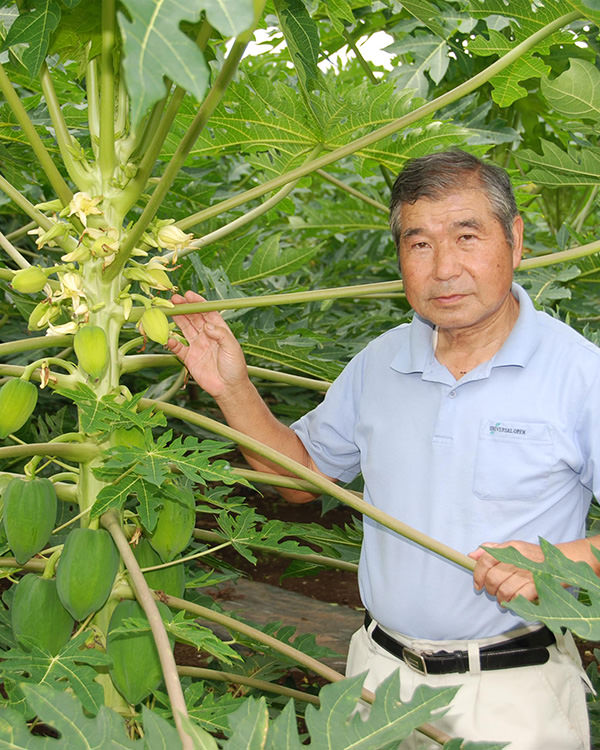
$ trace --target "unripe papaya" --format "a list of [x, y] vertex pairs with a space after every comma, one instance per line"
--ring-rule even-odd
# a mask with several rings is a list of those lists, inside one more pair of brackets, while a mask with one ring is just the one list
[[106, 371], [109, 363], [109, 354], [107, 338], [105, 332], [101, 327], [93, 325], [83, 325], [74, 336], [73, 345], [80, 367], [89, 375], [95, 379], [101, 378]]
[[38, 266], [31, 266], [27, 268], [18, 270], [14, 275], [11, 282], [13, 288], [17, 291], [23, 293], [37, 293], [43, 289], [47, 282], [47, 277], [43, 270]]
[[13, 378], [4, 383], [0, 390], [0, 439], [4, 439], [8, 435], [18, 431], [28, 420], [36, 406], [38, 395], [38, 388], [32, 383], [19, 378]]
[[18, 563], [22, 565], [45, 546], [56, 523], [57, 507], [57, 496], [52, 482], [44, 478], [25, 479], [16, 477], [9, 482], [3, 494], [4, 510], [3, 520], [8, 543]]
[[57, 568], [56, 578], [58, 595], [63, 605], [75, 620], [80, 621], [101, 608], [109, 596], [119, 565], [120, 556], [109, 533], [104, 529], [75, 528], [69, 534], [65, 542]]
[[[152, 571], [145, 572], [144, 576], [150, 588], [161, 591], [169, 595], [177, 597], [182, 597], [185, 589], [185, 572], [183, 563]], [[159, 556], [152, 548], [147, 539], [142, 537], [134, 548], [133, 551], [137, 561], [141, 568], [150, 567], [160, 565], [162, 561]]]
[[30, 572], [22, 578], [17, 585], [10, 612], [13, 634], [24, 650], [30, 650], [31, 643], [54, 655], [60, 651], [70, 638], [74, 623], [73, 619], [63, 606], [58, 597], [55, 580], [43, 578]]
[[[132, 618], [146, 620], [146, 615], [138, 602], [123, 599], [116, 607], [109, 622], [106, 651], [112, 662], [110, 673], [111, 679], [119, 691], [130, 704], [136, 705], [146, 698], [162, 682], [162, 672], [158, 652], [150, 630], [114, 633], [120, 627], [125, 619]], [[156, 602], [163, 620], [171, 620], [170, 610], [160, 602]]]
[[167, 318], [163, 311], [156, 307], [151, 307], [144, 312], [140, 321], [140, 324], [145, 336], [158, 343], [164, 345], [166, 344], [169, 336], [169, 326]]
[[195, 524], [195, 508], [166, 497], [163, 502], [163, 506], [159, 513], [156, 526], [149, 539], [151, 545], [164, 561], [172, 560], [174, 556], [183, 550], [189, 545]]

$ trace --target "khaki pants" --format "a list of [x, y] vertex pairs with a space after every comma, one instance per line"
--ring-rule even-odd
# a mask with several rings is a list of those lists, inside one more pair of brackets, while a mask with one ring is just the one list
[[[460, 737], [466, 740], [508, 742], [508, 750], [590, 750], [589, 726], [585, 695], [586, 676], [581, 666], [579, 656], [570, 634], [559, 638], [557, 644], [549, 647], [550, 660], [542, 665], [483, 671], [470, 671], [462, 674], [424, 675], [414, 670], [382, 648], [371, 639], [370, 633], [377, 623], [372, 622], [368, 631], [362, 626], [351, 638], [346, 674], [350, 676], [369, 671], [363, 687], [373, 690], [397, 668], [400, 672], [400, 700], [409, 701], [417, 685], [425, 684], [431, 687], [461, 686], [446, 714], [431, 723], [452, 737]], [[394, 636], [412, 648], [434, 650], [468, 650], [465, 642], [433, 642], [421, 641], [391, 632]], [[439, 750], [439, 745], [417, 731], [399, 745], [402, 750]], [[485, 644], [499, 639], [483, 639], [472, 643]]]

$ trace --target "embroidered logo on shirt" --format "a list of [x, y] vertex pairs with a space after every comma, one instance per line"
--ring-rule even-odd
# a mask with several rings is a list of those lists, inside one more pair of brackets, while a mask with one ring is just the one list
[[495, 424], [489, 424], [489, 434], [492, 435], [496, 433], [512, 434], [519, 435], [527, 436], [527, 430], [521, 427], [511, 426], [504, 424], [500, 422], [496, 422]]
[[490, 419], [483, 419], [480, 425], [480, 438], [495, 441], [519, 441], [546, 443], [552, 442], [552, 430], [551, 425], [547, 423], [536, 422]]

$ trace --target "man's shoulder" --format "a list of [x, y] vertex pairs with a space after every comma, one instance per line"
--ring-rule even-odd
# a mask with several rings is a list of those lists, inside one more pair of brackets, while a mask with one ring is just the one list
[[542, 334], [542, 339], [545, 343], [553, 348], [557, 354], [559, 349], [570, 353], [574, 356], [580, 356], [587, 360], [600, 362], [600, 348], [595, 344], [565, 322], [546, 313], [537, 311], [538, 320]]

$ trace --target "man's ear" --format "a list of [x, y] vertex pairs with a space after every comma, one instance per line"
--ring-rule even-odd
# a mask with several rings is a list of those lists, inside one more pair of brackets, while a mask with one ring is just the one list
[[522, 218], [519, 214], [514, 220], [513, 225], [513, 246], [512, 250], [513, 258], [513, 269], [517, 268], [521, 262], [523, 250], [523, 245], [524, 223]]

